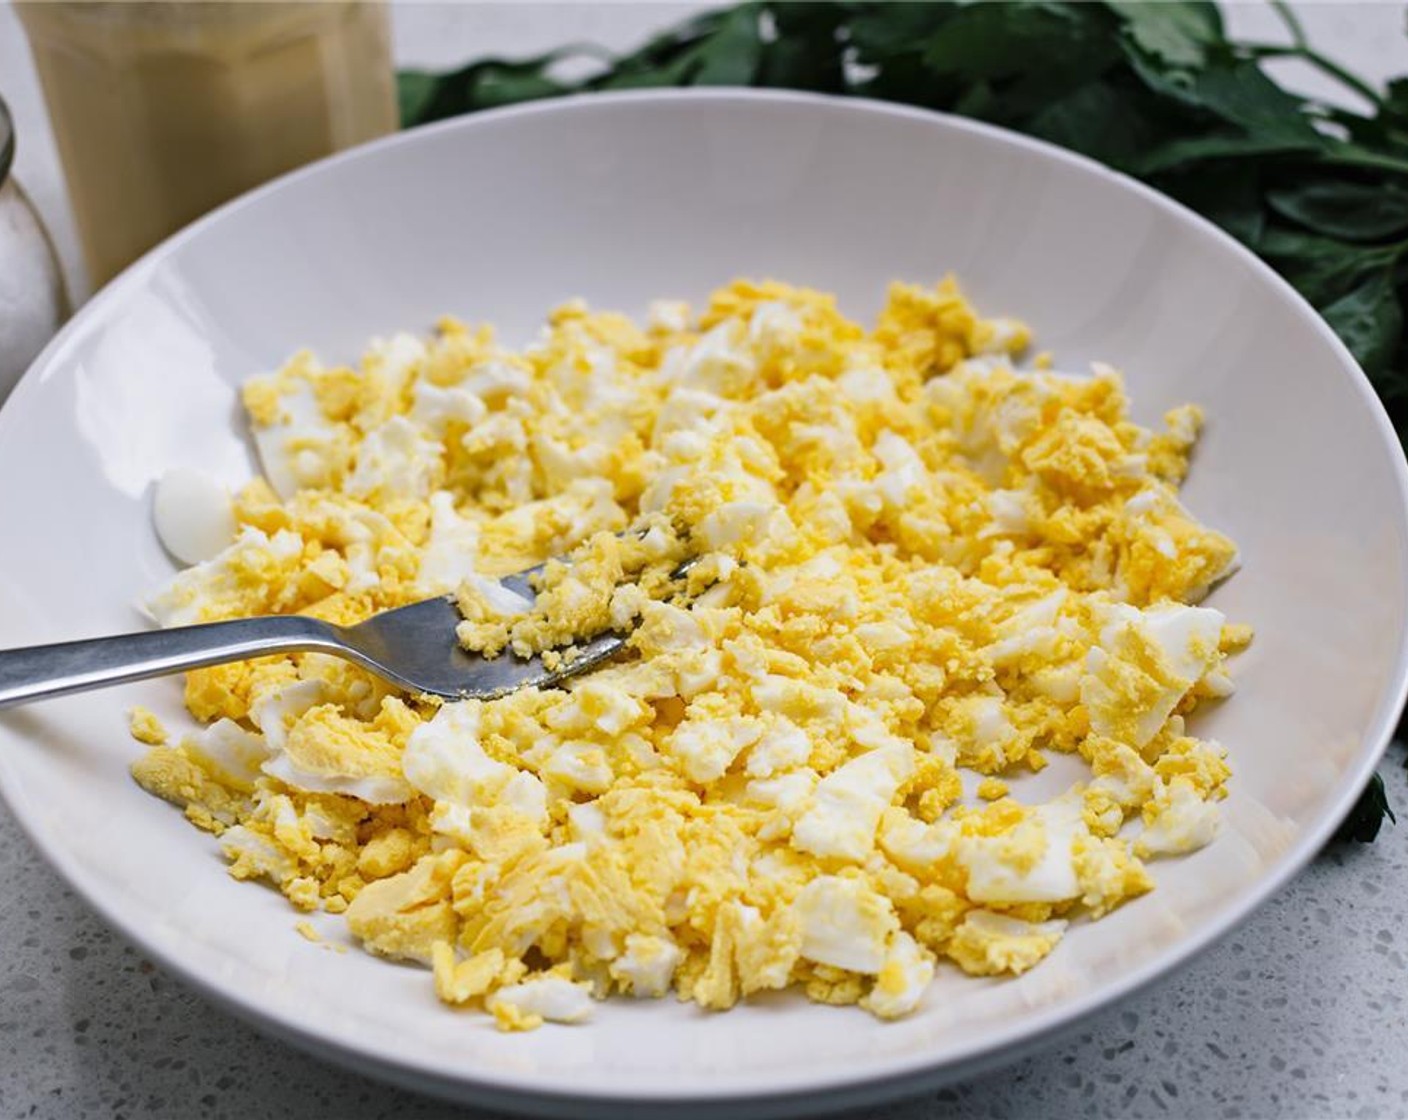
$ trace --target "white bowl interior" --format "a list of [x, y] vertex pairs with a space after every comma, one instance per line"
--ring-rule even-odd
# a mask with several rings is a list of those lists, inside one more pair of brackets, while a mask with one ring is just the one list
[[[506, 1093], [692, 1099], [802, 1091], [907, 1074], [948, 1075], [1146, 980], [1240, 918], [1314, 851], [1369, 771], [1396, 712], [1404, 681], [1405, 494], [1402, 456], [1361, 375], [1330, 333], [1282, 283], [1213, 229], [1124, 179], [1042, 146], [925, 113], [802, 97], [723, 94], [608, 98], [512, 111], [414, 132], [327, 162], [237, 202], [143, 260], [87, 307], [37, 364], [0, 415], [0, 647], [136, 627], [134, 600], [172, 570], [149, 526], [150, 485], [168, 465], [198, 465], [235, 484], [252, 473], [234, 386], [303, 346], [346, 360], [373, 334], [427, 329], [442, 312], [497, 323], [509, 340], [525, 340], [551, 305], [571, 295], [638, 313], [653, 296], [699, 297], [734, 276], [774, 277], [837, 292], [845, 310], [870, 317], [892, 278], [929, 281], [954, 271], [982, 310], [1024, 317], [1065, 369], [1099, 358], [1123, 367], [1142, 422], [1185, 400], [1203, 404], [1210, 421], [1184, 495], [1192, 510], [1239, 541], [1245, 568], [1211, 602], [1257, 629], [1256, 643], [1235, 664], [1240, 693], [1198, 724], [1230, 748], [1235, 774], [1221, 838], [1197, 855], [1156, 865], [1159, 889], [1100, 923], [1076, 929], [1049, 960], [1019, 981], [973, 981], [946, 970], [914, 1017], [892, 1025], [783, 996], [714, 1016], [671, 1001], [601, 1006], [593, 1026], [512, 1036], [435, 1003], [427, 973], [312, 945], [293, 934], [294, 913], [278, 895], [225, 877], [213, 843], [131, 782], [124, 709], [140, 701], [180, 726], [180, 685], [168, 680], [46, 704], [0, 717], [0, 788], [45, 853], [110, 920], [224, 1001], [308, 1043], [409, 1081], [483, 1101]], [[341, 920], [320, 921], [335, 941]]]

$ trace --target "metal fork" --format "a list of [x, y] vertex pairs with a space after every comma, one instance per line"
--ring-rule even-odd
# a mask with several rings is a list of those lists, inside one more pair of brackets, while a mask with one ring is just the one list
[[[573, 656], [550, 671], [539, 656], [520, 658], [507, 652], [493, 659], [467, 652], [458, 642], [454, 628], [463, 619], [451, 597], [440, 596], [381, 613], [348, 628], [300, 615], [266, 616], [0, 651], [0, 709], [34, 701], [227, 662], [280, 653], [318, 652], [346, 658], [407, 690], [452, 699], [492, 699], [529, 686], [550, 686], [599, 666], [622, 649], [628, 635], [607, 631], [573, 647]], [[535, 594], [529, 579], [543, 568], [539, 566], [502, 578], [501, 585], [531, 601]], [[696, 562], [691, 558], [675, 569], [674, 578], [682, 578]]]

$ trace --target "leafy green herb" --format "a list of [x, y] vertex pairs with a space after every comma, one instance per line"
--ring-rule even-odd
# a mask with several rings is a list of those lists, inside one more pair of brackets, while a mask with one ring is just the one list
[[551, 78], [548, 71], [559, 60], [583, 52], [589, 52], [591, 48], [567, 48], [524, 60], [483, 59], [448, 74], [437, 75], [411, 70], [398, 72], [397, 79], [400, 114], [403, 122], [437, 120], [477, 110], [521, 103], [571, 92], [570, 87]]
[[1267, 199], [1272, 209], [1284, 217], [1318, 233], [1343, 240], [1372, 242], [1390, 237], [1408, 235], [1408, 189], [1392, 184], [1332, 181], [1312, 181], [1268, 192]]
[[1402, 308], [1394, 288], [1391, 270], [1379, 270], [1368, 274], [1343, 296], [1323, 308], [1323, 317], [1336, 332], [1364, 368], [1381, 368], [1390, 360], [1391, 350], [1402, 331]]
[[[1102, 3], [1025, 0], [978, 4], [947, 0], [905, 4], [854, 0], [826, 4], [753, 0], [697, 16], [614, 59], [590, 47], [570, 47], [521, 62], [487, 58], [445, 75], [411, 71], [400, 74], [401, 115], [406, 126], [512, 103], [579, 92], [660, 86], [735, 85], [783, 87], [909, 103], [986, 120], [1065, 146], [1137, 176], [1208, 217], [1269, 262], [1317, 308], [1366, 370], [1401, 437], [1408, 436], [1408, 345], [1403, 312], [1408, 300], [1408, 75], [1380, 91], [1313, 49], [1289, 7], [1272, 0], [1287, 24], [1291, 45], [1247, 43], [1228, 39], [1218, 7], [1204, 0], [1106, 0]], [[1352, 110], [1291, 94], [1262, 70], [1265, 59], [1296, 57], [1342, 85], [1364, 107]], [[1389, 810], [1382, 782], [1375, 778], [1341, 831], [1343, 838], [1372, 841]], [[564, 61], [598, 61], [596, 72], [574, 81], [560, 77]]]
[[1334, 834], [1333, 840], [1341, 842], [1371, 843], [1375, 841], [1381, 829], [1385, 817], [1396, 824], [1396, 817], [1389, 804], [1382, 779], [1378, 774], [1374, 774], [1356, 804]]
[[828, 93], [844, 93], [846, 88], [843, 47], [838, 34], [846, 13], [841, 5], [814, 3], [779, 3], [772, 6], [776, 39], [764, 54], [758, 78], [758, 85], [782, 88], [799, 88]]

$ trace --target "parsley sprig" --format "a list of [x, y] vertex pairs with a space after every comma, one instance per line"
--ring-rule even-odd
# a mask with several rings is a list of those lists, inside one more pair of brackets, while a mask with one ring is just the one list
[[[927, 3], [808, 3], [756, 0], [690, 18], [619, 58], [591, 46], [570, 46], [526, 60], [482, 59], [447, 74], [405, 71], [398, 75], [402, 117], [406, 126], [489, 108], [586, 91], [675, 86], [747, 86], [797, 89], [907, 103], [984, 120], [1062, 145], [1138, 177], [1208, 217], [1258, 254], [1298, 289], [1342, 338], [1378, 391], [1401, 438], [1408, 438], [1408, 344], [1403, 327], [1408, 294], [1408, 75], [1379, 90], [1313, 49], [1292, 10], [1273, 0], [1289, 31], [1289, 46], [1230, 40], [1216, 4], [1197, 0], [1171, 2], [1019, 0], [998, 4], [933, 0]], [[1265, 60], [1298, 57], [1344, 87], [1355, 109], [1289, 93], [1264, 72]], [[1338, 834], [1341, 839], [1372, 841], [1390, 809], [1377, 775]]]

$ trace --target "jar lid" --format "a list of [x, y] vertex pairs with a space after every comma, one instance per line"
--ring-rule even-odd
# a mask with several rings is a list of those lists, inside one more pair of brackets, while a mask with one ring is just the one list
[[15, 150], [15, 137], [12, 117], [3, 97], [0, 97], [0, 186], [4, 183], [8, 177]]

